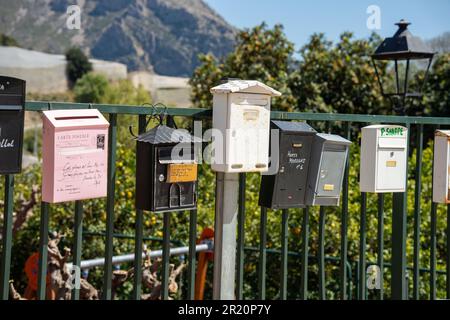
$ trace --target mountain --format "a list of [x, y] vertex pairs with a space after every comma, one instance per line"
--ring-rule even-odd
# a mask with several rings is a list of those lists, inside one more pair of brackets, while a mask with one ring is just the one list
[[[78, 46], [93, 58], [115, 61], [125, 63], [130, 71], [149, 70], [163, 75], [178, 76], [189, 76], [198, 64], [198, 54], [210, 52], [217, 57], [222, 57], [232, 50], [236, 29], [231, 26], [202, 0], [74, 0], [0, 0], [0, 29], [3, 33], [16, 39], [22, 47], [52, 53], [64, 53], [69, 46]], [[67, 17], [67, 7], [75, 3], [80, 7], [81, 29], [70, 30], [66, 25]]]

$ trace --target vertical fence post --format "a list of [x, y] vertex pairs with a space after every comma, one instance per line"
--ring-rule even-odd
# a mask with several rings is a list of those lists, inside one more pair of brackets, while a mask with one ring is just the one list
[[362, 192], [361, 194], [360, 229], [360, 233], [359, 256], [359, 270], [360, 274], [359, 276], [360, 280], [359, 285], [359, 294], [360, 300], [366, 300], [366, 216], [367, 196], [366, 192]]
[[196, 251], [197, 229], [197, 210], [190, 210], [189, 229], [189, 246], [188, 269], [188, 300], [194, 300], [195, 296], [196, 267]]
[[378, 292], [378, 299], [383, 301], [384, 295], [384, 194], [379, 192], [378, 197], [378, 228], [377, 232], [378, 244], [377, 263], [379, 267], [380, 273], [380, 288]]
[[48, 240], [49, 208], [49, 204], [45, 202], [41, 202], [40, 232], [39, 254], [39, 258], [38, 279], [38, 285], [37, 296], [39, 300], [46, 300], [46, 286], [47, 270], [48, 260], [47, 262], [48, 254]]
[[417, 126], [416, 141], [416, 158], [415, 181], [415, 193], [414, 216], [414, 246], [413, 279], [413, 299], [418, 300], [419, 298], [420, 272], [420, 235], [421, 213], [421, 192], [422, 186], [421, 182], [422, 166], [423, 137], [423, 125], [421, 124]]
[[447, 228], [446, 232], [447, 248], [446, 267], [446, 298], [450, 300], [450, 205], [447, 205]]
[[111, 290], [112, 286], [112, 268], [113, 246], [114, 222], [114, 208], [115, 192], [116, 170], [116, 152], [117, 130], [117, 114], [110, 114], [109, 119], [110, 125], [109, 129], [108, 166], [107, 198], [107, 209], [106, 207], [107, 214], [106, 223], [105, 256], [104, 278], [103, 289], [103, 300], [110, 300], [112, 294]]
[[171, 212], [163, 212], [163, 246], [162, 253], [163, 251], [162, 264], [162, 274], [161, 279], [162, 277], [161, 290], [161, 299], [166, 301], [169, 297], [169, 293], [168, 289], [169, 283], [168, 284], [169, 278], [169, 271], [170, 249], [170, 218]]
[[214, 257], [213, 299], [218, 300], [224, 299], [229, 300], [235, 299], [235, 271], [236, 249], [236, 233], [238, 209], [239, 174], [218, 172], [216, 175], [216, 194], [215, 217]]
[[[83, 226], [82, 228], [83, 214], [83, 205], [82, 201], [75, 201], [75, 209], [74, 232], [73, 258], [73, 267], [81, 268], [82, 243], [82, 234]], [[73, 268], [72, 270], [72, 274], [75, 278], [74, 285], [75, 285], [72, 291], [72, 297], [71, 295], [72, 300], [79, 300], [80, 292], [80, 282], [81, 269], [79, 269], [80, 272], [76, 272], [77, 270]]]
[[430, 227], [430, 282], [430, 300], [436, 300], [436, 239], [437, 217], [437, 204], [433, 201], [431, 206]]
[[[407, 300], [406, 285], [406, 238], [407, 234], [406, 230], [407, 224], [407, 201], [408, 179], [408, 160], [406, 163], [406, 171], [405, 192], [401, 193], [393, 193], [393, 206], [392, 229], [392, 274], [391, 281], [392, 293], [391, 295], [394, 300]], [[410, 126], [408, 122], [407, 127], [407, 147], [405, 151], [408, 157], [409, 149]]]
[[[347, 236], [348, 222], [348, 195], [349, 189], [348, 182], [350, 159], [350, 153], [347, 158], [345, 167], [343, 183], [342, 198], [341, 228], [341, 232], [340, 261], [340, 297], [343, 301], [347, 299], [347, 262], [348, 240]], [[345, 136], [349, 141], [351, 137], [350, 128], [350, 123], [346, 121], [345, 126]]]
[[287, 283], [288, 261], [288, 223], [289, 213], [287, 209], [282, 210], [282, 219], [281, 242], [281, 272], [280, 279], [281, 283], [280, 288], [280, 300], [287, 300]]
[[261, 207], [260, 230], [259, 258], [259, 266], [258, 270], [259, 272], [258, 279], [258, 283], [259, 299], [264, 301], [266, 294], [266, 272], [267, 250], [266, 244], [267, 240], [267, 210], [265, 207]]
[[13, 206], [14, 198], [13, 200], [14, 184], [14, 175], [5, 175], [5, 182], [4, 215], [3, 223], [2, 240], [2, 250], [0, 272], [0, 300], [8, 300], [9, 292], [9, 282], [10, 272], [11, 258], [12, 236], [13, 210]]
[[318, 262], [319, 290], [319, 299], [326, 300], [326, 290], [325, 267], [325, 255], [324, 251], [325, 239], [325, 206], [320, 206], [319, 215], [319, 237], [318, 254], [317, 258]]
[[246, 173], [239, 173], [239, 201], [238, 224], [238, 229], [237, 252], [237, 280], [236, 295], [238, 300], [242, 300], [243, 298], [244, 269], [244, 264], [245, 254], [244, 250], [245, 240], [245, 204], [246, 182]]
[[309, 207], [305, 207], [303, 210], [302, 227], [302, 231], [301, 229], [302, 234], [301, 255], [301, 266], [300, 299], [303, 300], [307, 300], [308, 292], [308, 258], [309, 252], [308, 254], [309, 226]]
[[[137, 208], [136, 212], [135, 233], [135, 242], [134, 255], [135, 253], [134, 262], [134, 268], [133, 291], [132, 298], [135, 300], [140, 300], [141, 293], [142, 273], [143, 234], [143, 210]], [[144, 133], [146, 128], [146, 115], [139, 115], [138, 120], [138, 130], [139, 134]]]

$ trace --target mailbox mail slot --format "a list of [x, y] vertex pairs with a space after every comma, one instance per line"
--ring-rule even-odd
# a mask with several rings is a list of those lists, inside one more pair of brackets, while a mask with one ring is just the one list
[[263, 175], [262, 178], [259, 199], [259, 205], [269, 208], [278, 209], [301, 207], [305, 205], [305, 197], [306, 185], [312, 145], [316, 131], [306, 123], [301, 122], [271, 121], [271, 129], [279, 129], [279, 153], [278, 170], [277, 174], [271, 175]]
[[337, 135], [319, 133], [314, 138], [311, 154], [308, 177], [306, 195], [306, 204], [309, 205], [335, 206], [339, 204], [340, 195], [349, 146], [351, 142]]
[[136, 208], [156, 212], [191, 210], [197, 208], [197, 158], [194, 151], [194, 142], [201, 142], [201, 139], [195, 138], [181, 130], [176, 130], [163, 125], [160, 125], [137, 137], [136, 199]]
[[0, 77], [0, 174], [12, 174], [21, 172], [23, 141], [24, 119], [25, 91], [26, 84], [24, 80], [8, 77]]
[[268, 170], [268, 161], [271, 96], [280, 96], [279, 92], [257, 81], [241, 80], [233, 80], [210, 89], [213, 96], [213, 125], [214, 129], [212, 147], [214, 151], [211, 161], [211, 167], [214, 171], [223, 172], [264, 172]]
[[407, 140], [407, 128], [401, 126], [391, 125], [373, 125], [362, 128], [361, 147], [360, 184], [360, 191], [365, 192], [385, 193], [388, 192], [404, 192], [406, 183]]
[[450, 130], [435, 130], [434, 147], [433, 177], [433, 202], [438, 203], [450, 203], [450, 134]]
[[107, 193], [108, 135], [109, 124], [100, 112], [95, 109], [86, 109], [84, 110], [55, 110], [43, 112], [43, 163], [42, 200], [49, 203], [53, 203], [105, 197]]

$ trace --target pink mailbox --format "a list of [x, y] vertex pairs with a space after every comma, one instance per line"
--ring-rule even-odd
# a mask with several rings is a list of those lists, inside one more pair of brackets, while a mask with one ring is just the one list
[[97, 109], [85, 109], [83, 110], [55, 110], [43, 112], [43, 167], [42, 190], [42, 202], [55, 203], [103, 197], [107, 195], [107, 161], [108, 131], [109, 123]]

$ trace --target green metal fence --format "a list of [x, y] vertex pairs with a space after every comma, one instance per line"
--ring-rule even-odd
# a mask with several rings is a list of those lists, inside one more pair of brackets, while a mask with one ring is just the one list
[[[335, 295], [344, 300], [355, 298], [351, 291], [355, 289], [357, 299], [367, 299], [366, 276], [366, 267], [371, 264], [381, 266], [381, 279], [385, 270], [390, 270], [391, 281], [389, 285], [392, 299], [418, 299], [421, 275], [425, 272], [430, 274], [430, 299], [436, 299], [436, 278], [438, 274], [446, 274], [446, 295], [450, 299], [450, 254], [446, 255], [446, 271], [436, 270], [436, 237], [437, 205], [433, 203], [430, 215], [431, 240], [430, 269], [422, 268], [419, 262], [421, 225], [420, 217], [422, 193], [421, 189], [422, 157], [425, 130], [450, 125], [450, 118], [339, 114], [330, 114], [274, 111], [270, 114], [273, 119], [298, 120], [325, 124], [329, 128], [337, 128], [333, 133], [340, 134], [349, 139], [353, 137], [352, 130], [371, 123], [392, 123], [404, 125], [409, 129], [408, 151], [412, 135], [417, 152], [415, 168], [414, 215], [413, 221], [407, 221], [407, 193], [397, 193], [393, 195], [392, 238], [390, 242], [392, 251], [392, 261], [383, 261], [384, 241], [384, 194], [378, 195], [377, 261], [369, 262], [366, 258], [367, 226], [367, 194], [361, 194], [359, 254], [357, 261], [350, 261], [348, 257], [349, 181], [349, 169], [352, 164], [352, 154], [347, 161], [341, 200], [341, 226], [335, 232], [340, 234], [340, 256], [327, 257], [324, 250], [326, 235], [325, 229], [327, 212], [334, 208], [320, 207], [319, 214], [317, 256], [310, 256], [310, 208], [298, 209], [302, 216], [300, 253], [289, 251], [288, 245], [289, 227], [289, 216], [294, 210], [283, 210], [281, 222], [281, 248], [277, 250], [267, 249], [267, 216], [273, 212], [261, 208], [260, 221], [260, 248], [246, 248], [244, 239], [246, 214], [245, 196], [246, 174], [240, 174], [240, 180], [236, 276], [236, 299], [244, 298], [245, 253], [258, 251], [258, 298], [266, 299], [267, 253], [272, 254], [280, 262], [280, 299], [286, 299], [290, 290], [297, 290], [301, 299], [307, 299], [310, 290], [317, 291], [319, 299], [325, 299], [327, 291], [325, 271], [328, 262], [339, 265], [338, 280], [339, 288]], [[146, 116], [151, 115], [152, 109], [135, 106], [43, 102], [26, 102], [26, 112], [36, 112], [53, 109], [82, 109], [95, 108], [109, 115], [109, 137], [107, 213], [105, 239], [105, 260], [102, 299], [111, 299], [114, 222], [115, 185], [116, 171], [117, 119], [124, 115], [135, 115], [139, 120], [139, 133], [145, 130]], [[0, 299], [8, 299], [11, 260], [13, 211], [14, 175], [5, 175], [5, 187], [0, 284]], [[45, 299], [46, 287], [48, 229], [51, 206], [47, 203], [41, 203], [38, 287], [38, 299]], [[185, 299], [194, 299], [196, 261], [195, 246], [197, 238], [197, 210], [189, 211], [189, 246], [187, 278], [188, 288]], [[139, 299], [142, 291], [141, 282], [143, 231], [143, 212], [136, 209], [135, 234], [134, 289], [131, 299]], [[163, 213], [162, 299], [168, 299], [170, 232], [171, 213]], [[83, 201], [75, 201], [74, 206], [74, 223], [73, 264], [80, 265], [83, 240]], [[201, 121], [211, 117], [211, 110], [191, 108], [170, 108], [166, 111], [170, 117], [185, 117]], [[292, 268], [288, 268], [288, 256], [296, 256], [300, 259], [296, 269], [300, 271], [300, 286], [296, 289], [289, 285], [287, 280]], [[414, 230], [413, 246], [414, 250], [412, 265], [406, 262], [406, 226], [412, 222]], [[308, 288], [309, 263], [318, 264], [318, 288]], [[413, 292], [408, 292], [407, 269], [412, 270]], [[447, 214], [447, 249], [450, 247], [450, 214]], [[377, 293], [377, 299], [384, 299], [383, 285]], [[79, 300], [79, 291], [75, 289], [71, 298]]]

